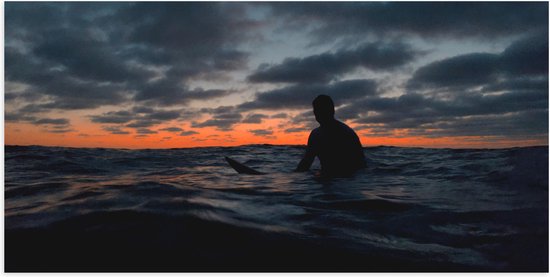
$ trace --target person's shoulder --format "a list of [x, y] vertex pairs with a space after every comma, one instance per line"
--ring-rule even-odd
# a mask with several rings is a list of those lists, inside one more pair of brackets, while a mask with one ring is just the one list
[[337, 122], [340, 127], [341, 128], [346, 130], [347, 131], [352, 131], [353, 133], [353, 129], [346, 124], [340, 121], [337, 121]]
[[311, 137], [319, 136], [321, 133], [321, 129], [322, 128], [318, 127], [316, 128], [315, 128], [311, 131], [310, 136]]
[[308, 140], [308, 145], [313, 146], [311, 145], [317, 144], [320, 139], [321, 141], [321, 131], [320, 127], [316, 127], [318, 128], [313, 129], [310, 134]]
[[342, 122], [338, 121], [338, 122], [343, 133], [347, 134], [349, 136], [353, 137], [357, 137], [357, 133], [350, 127], [346, 124]]

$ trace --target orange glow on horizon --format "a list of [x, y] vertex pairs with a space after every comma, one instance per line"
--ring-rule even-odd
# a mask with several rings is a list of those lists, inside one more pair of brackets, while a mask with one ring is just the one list
[[[180, 136], [178, 132], [168, 132], [159, 130], [175, 124], [156, 127], [157, 133], [141, 136], [132, 130], [130, 134], [113, 134], [101, 129], [98, 125], [90, 123], [79, 124], [78, 130], [65, 133], [50, 133], [30, 124], [23, 124], [5, 123], [5, 145], [32, 145], [78, 147], [123, 148], [133, 149], [150, 148], [182, 148], [220, 146], [235, 146], [251, 144], [296, 145], [306, 145], [309, 132], [284, 133], [278, 126], [282, 121], [274, 119], [269, 119], [260, 124], [239, 124], [229, 131], [220, 131], [212, 127], [195, 129], [199, 134], [184, 136]], [[370, 136], [368, 130], [361, 130], [357, 132], [364, 147], [381, 145], [407, 147], [452, 148], [496, 148], [517, 147], [541, 145], [548, 145], [548, 139], [514, 140], [505, 140], [486, 137], [446, 137], [430, 138], [415, 136]], [[262, 136], [254, 135], [249, 131], [258, 129], [273, 131], [272, 135]], [[181, 127], [185, 130], [192, 130], [189, 128]]]

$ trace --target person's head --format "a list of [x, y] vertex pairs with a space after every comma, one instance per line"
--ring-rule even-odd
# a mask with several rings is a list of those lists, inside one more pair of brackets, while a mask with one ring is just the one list
[[316, 120], [321, 124], [327, 123], [328, 122], [334, 119], [334, 104], [330, 96], [326, 95], [318, 95], [314, 100], [312, 104]]

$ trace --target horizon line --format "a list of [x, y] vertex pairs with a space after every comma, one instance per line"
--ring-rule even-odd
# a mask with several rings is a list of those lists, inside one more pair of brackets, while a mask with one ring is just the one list
[[[85, 147], [87, 146], [80, 147], [68, 146], [46, 145], [30, 144], [32, 145], [10, 145], [4, 144], [4, 147], [40, 147], [63, 148], [73, 148], [96, 149], [105, 149], [128, 150], [159, 150], [182, 149], [205, 148], [232, 148], [236, 147], [257, 146], [281, 146], [304, 147], [308, 146], [305, 144], [279, 144], [259, 143], [254, 144], [246, 144], [230, 146], [218, 146], [214, 145], [210, 146], [181, 147], [157, 148], [131, 148], [109, 147]], [[396, 148], [410, 148], [433, 149], [453, 149], [476, 150], [489, 150], [508, 149], [521, 148], [544, 147], [550, 147], [547, 143], [546, 145], [517, 146], [503, 147], [493, 147], [495, 148], [487, 147], [436, 147], [414, 146], [406, 146], [384, 145], [362, 145], [362, 148], [393, 147]]]

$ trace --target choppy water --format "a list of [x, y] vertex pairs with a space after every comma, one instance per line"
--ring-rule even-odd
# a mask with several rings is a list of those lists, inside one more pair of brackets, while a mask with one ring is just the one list
[[[548, 147], [517, 148], [497, 150], [464, 150], [382, 147], [364, 148], [369, 168], [352, 177], [329, 179], [319, 176], [315, 170], [304, 173], [291, 173], [304, 151], [303, 147], [258, 145], [254, 146], [151, 150], [132, 150], [5, 146], [5, 219], [6, 271], [548, 271]], [[270, 174], [258, 176], [237, 174], [223, 161], [225, 155]]]

